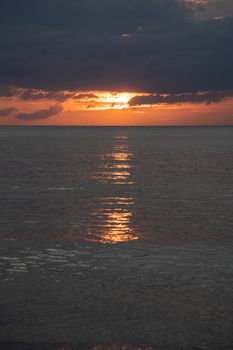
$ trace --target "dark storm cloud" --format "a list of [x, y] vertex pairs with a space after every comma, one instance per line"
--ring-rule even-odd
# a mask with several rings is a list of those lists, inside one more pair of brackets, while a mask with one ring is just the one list
[[[176, 0], [42, 0], [10, 0], [0, 3], [0, 74], [2, 84], [32, 89], [46, 90], [50, 93], [60, 90], [110, 90], [155, 92], [176, 94], [201, 91], [233, 91], [232, 65], [233, 55], [232, 37], [233, 33], [233, 18], [229, 16], [220, 20], [205, 16], [204, 20], [199, 21], [184, 2]], [[50, 95], [54, 99], [60, 101], [67, 97]], [[31, 94], [30, 98], [38, 99], [39, 95]], [[26, 100], [29, 96], [25, 93], [22, 98]], [[218, 11], [216, 6], [214, 13], [217, 17]]]
[[8, 107], [10, 108], [0, 109], [0, 117], [6, 117], [17, 111], [17, 109], [12, 107]]
[[30, 113], [21, 113], [16, 116], [17, 119], [24, 120], [32, 120], [43, 119], [47, 119], [52, 116], [57, 114], [62, 111], [62, 107], [58, 105], [45, 109], [36, 112]]
[[129, 102], [130, 107], [143, 105], [164, 104], [170, 104], [185, 103], [189, 102], [190, 103], [204, 103], [209, 104], [223, 101], [224, 100], [233, 96], [233, 91], [228, 93], [224, 92], [214, 92], [196, 93], [176, 94], [163, 96], [163, 95], [156, 94], [152, 95], [144, 96], [136, 96], [132, 98]]

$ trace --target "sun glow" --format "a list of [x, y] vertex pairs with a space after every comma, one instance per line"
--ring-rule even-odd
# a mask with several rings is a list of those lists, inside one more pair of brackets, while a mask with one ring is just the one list
[[124, 105], [128, 106], [128, 103], [131, 98], [132, 98], [132, 94], [134, 97], [134, 94], [124, 93], [117, 93], [119, 94], [114, 94], [108, 97], [106, 97], [106, 102], [111, 103], [118, 105]]
[[107, 92], [105, 93], [99, 93], [98, 104], [97, 109], [121, 109], [128, 108], [130, 99], [135, 96], [135, 93], [125, 93], [127, 92], [121, 93], [115, 93]]
[[121, 92], [94, 91], [89, 92], [80, 92], [77, 94], [78, 98], [75, 96], [71, 98], [64, 103], [65, 109], [80, 110], [98, 111], [99, 110], [118, 110], [129, 109], [129, 101], [138, 94], [137, 93]]

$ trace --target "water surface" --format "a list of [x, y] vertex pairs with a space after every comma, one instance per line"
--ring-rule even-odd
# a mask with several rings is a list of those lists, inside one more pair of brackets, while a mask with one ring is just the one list
[[233, 128], [229, 127], [139, 127], [135, 128], [127, 127], [0, 127], [1, 180], [0, 187], [0, 237], [13, 239], [60, 240], [81, 240], [105, 243], [115, 243], [139, 240], [151, 240], [161, 242], [175, 242], [195, 240], [232, 240], [233, 174]]

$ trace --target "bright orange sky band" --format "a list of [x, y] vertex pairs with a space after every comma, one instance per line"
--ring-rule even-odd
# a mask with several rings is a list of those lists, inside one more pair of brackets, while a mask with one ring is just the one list
[[[148, 105], [143, 106], [129, 107], [129, 99], [141, 93], [87, 91], [78, 91], [80, 98], [68, 98], [61, 102], [44, 98], [24, 101], [18, 97], [5, 97], [0, 99], [0, 111], [11, 107], [16, 109], [10, 115], [4, 116], [0, 116], [0, 125], [62, 125], [99, 126], [103, 125], [110, 126], [124, 126], [128, 125], [137, 126], [149, 125], [153, 126], [172, 125], [233, 125], [233, 99], [229, 99], [222, 102], [209, 104], [201, 103], [197, 104], [189, 103]], [[25, 120], [17, 119], [17, 114], [22, 113], [32, 113], [50, 108], [55, 105], [59, 105], [62, 109], [59, 113], [43, 118]], [[141, 95], [147, 95], [143, 92]]]

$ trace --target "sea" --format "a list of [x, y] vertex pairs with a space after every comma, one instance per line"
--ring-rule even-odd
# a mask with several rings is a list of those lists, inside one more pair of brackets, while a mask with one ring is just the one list
[[233, 293], [233, 127], [4, 127], [0, 129], [0, 349], [11, 350], [233, 350], [233, 345]]
[[117, 244], [136, 240], [161, 242], [222, 241], [233, 240], [233, 127], [7, 127], [0, 127], [0, 238], [16, 240], [69, 240], [95, 242], [102, 244]]

